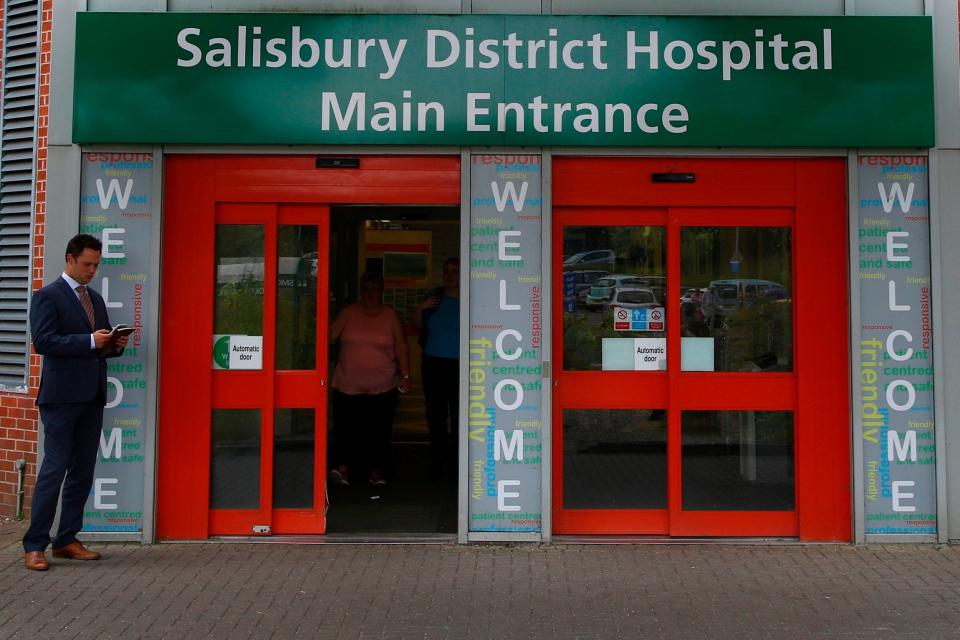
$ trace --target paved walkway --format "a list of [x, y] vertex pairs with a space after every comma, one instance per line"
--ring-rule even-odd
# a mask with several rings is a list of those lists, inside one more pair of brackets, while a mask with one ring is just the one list
[[552, 640], [636, 638], [742, 639], [878, 639], [955, 640], [960, 638], [960, 547], [913, 546], [779, 545], [454, 546], [233, 544], [91, 545], [105, 554], [99, 563], [56, 560], [46, 574], [24, 571], [18, 541], [19, 525], [0, 525], [0, 638], [34, 639], [57, 638], [328, 638], [345, 639], [546, 638]]

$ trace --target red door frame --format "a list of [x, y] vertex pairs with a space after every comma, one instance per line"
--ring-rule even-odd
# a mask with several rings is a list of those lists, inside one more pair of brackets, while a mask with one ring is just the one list
[[[274, 512], [211, 512], [209, 508], [210, 460], [210, 408], [245, 403], [244, 390], [266, 395], [265, 385], [270, 386], [274, 407], [302, 406], [304, 394], [320, 388], [328, 373], [320, 369], [311, 376], [295, 372], [233, 372], [236, 388], [216, 383], [223, 373], [211, 371], [210, 339], [212, 335], [214, 282], [212, 271], [216, 221], [271, 220], [293, 224], [318, 224], [329, 204], [460, 205], [460, 160], [458, 156], [362, 156], [357, 169], [316, 169], [315, 156], [174, 156], [166, 157], [162, 262], [157, 474], [157, 538], [162, 539], [202, 539], [236, 527], [247, 527], [256, 518], [271, 516], [276, 530], [300, 531], [314, 527], [316, 511], [278, 510]], [[317, 394], [317, 457], [315, 499], [322, 502], [326, 428], [325, 393]], [[326, 319], [318, 318], [318, 367], [326, 363]], [[271, 268], [275, 270], [275, 240], [268, 230], [266, 241], [267, 282]], [[265, 294], [264, 329], [275, 320], [275, 299]], [[327, 283], [322, 281], [318, 301], [318, 316], [325, 315]], [[318, 246], [327, 248], [328, 223], [322, 222]], [[266, 463], [272, 443], [265, 440], [272, 429], [265, 428], [262, 455]], [[261, 496], [270, 496], [266, 470], [262, 473]], [[264, 362], [273, 362], [273, 346], [264, 346]], [[272, 411], [263, 411], [264, 425], [272, 424]]]
[[[260, 409], [261, 415], [260, 510], [210, 509], [210, 535], [251, 533], [255, 525], [270, 525], [274, 534], [321, 533], [325, 530], [325, 487], [326, 449], [325, 444], [327, 395], [316, 391], [325, 387], [328, 344], [324, 336], [328, 325], [327, 305], [318, 303], [315, 333], [317, 337], [315, 358], [318, 368], [311, 371], [276, 371], [275, 366], [275, 340], [266, 338], [276, 337], [277, 299], [277, 225], [316, 225], [318, 248], [329, 246], [329, 207], [325, 205], [293, 205], [216, 203], [215, 224], [238, 224], [263, 225], [264, 231], [263, 369], [255, 371], [212, 371], [212, 409]], [[269, 497], [273, 495], [274, 434], [274, 408], [302, 408], [315, 410], [315, 420], [313, 509], [273, 509]], [[328, 267], [323, 259], [318, 261], [318, 301], [325, 301], [328, 288]], [[209, 313], [212, 326], [212, 307], [197, 312]]]
[[[680, 335], [674, 326], [667, 336], [668, 372], [604, 372], [602, 384], [586, 384], [596, 373], [562, 371], [562, 257], [553, 256], [553, 345], [556, 364], [553, 423], [553, 516], [555, 533], [665, 534], [677, 536], [797, 536], [804, 540], [850, 540], [851, 512], [847, 295], [847, 270], [845, 164], [842, 159], [555, 158], [554, 163], [554, 214], [553, 245], [560, 254], [563, 224], [650, 224], [667, 226], [667, 318], [679, 320], [680, 226], [793, 225], [794, 372], [773, 374], [680, 373]], [[796, 510], [787, 512], [707, 512], [682, 510], [681, 481], [680, 410], [695, 409], [789, 409], [795, 412]], [[562, 509], [562, 412], [564, 408], [595, 408], [658, 407], [665, 398], [668, 411], [668, 509], [636, 511]], [[694, 172], [695, 184], [651, 183], [650, 173]], [[835, 319], [827, 332], [821, 324], [825, 315]], [[749, 397], [741, 391], [748, 384]]]

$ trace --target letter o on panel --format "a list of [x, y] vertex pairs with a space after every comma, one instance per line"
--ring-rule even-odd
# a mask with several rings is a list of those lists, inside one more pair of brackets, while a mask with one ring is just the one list
[[[893, 410], [902, 412], [908, 410], [914, 406], [916, 399], [916, 392], [913, 384], [906, 380], [898, 379], [889, 383], [886, 390], [886, 399], [887, 403]], [[907, 399], [905, 403], [898, 403], [894, 395], [894, 391], [899, 387], [906, 387], [907, 395]]]
[[116, 393], [113, 400], [106, 403], [105, 408], [110, 409], [114, 408], [120, 404], [123, 401], [124, 391], [121, 381], [117, 377], [108, 376], [107, 381], [108, 387], [113, 387]]
[[[521, 385], [517, 380], [511, 379], [506, 379], [498, 382], [495, 387], [494, 392], [494, 399], [496, 404], [499, 409], [507, 411], [512, 411], [518, 408], [523, 403], [523, 389]], [[504, 403], [502, 398], [503, 388], [510, 386], [516, 391], [516, 398], [513, 403], [508, 405]]]

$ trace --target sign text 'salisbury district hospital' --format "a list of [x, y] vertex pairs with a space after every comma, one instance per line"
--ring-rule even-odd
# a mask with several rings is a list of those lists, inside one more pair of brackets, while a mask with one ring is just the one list
[[[277, 68], [374, 69], [382, 81], [394, 77], [406, 51], [408, 39], [364, 38], [336, 40], [330, 37], [320, 40], [302, 35], [300, 26], [292, 26], [288, 36], [265, 39], [261, 26], [238, 25], [234, 38], [205, 36], [200, 28], [186, 27], [177, 34], [177, 46], [183, 51], [176, 66]], [[778, 33], [768, 34], [756, 28], [753, 40], [701, 40], [693, 43], [680, 39], [662, 43], [659, 31], [626, 31], [625, 56], [621, 66], [627, 70], [690, 69], [719, 74], [723, 81], [730, 81], [735, 73], [769, 67], [780, 71], [832, 71], [832, 29], [821, 29], [817, 39], [791, 42]], [[568, 126], [581, 133], [619, 130], [628, 133], [635, 127], [645, 133], [685, 133], [690, 112], [683, 103], [629, 105], [625, 103], [547, 102], [538, 94], [529, 102], [493, 102], [491, 92], [475, 91], [466, 93], [467, 132], [525, 131], [528, 126], [537, 132], [562, 131]], [[608, 43], [599, 32], [587, 39], [561, 38], [558, 28], [548, 28], [546, 38], [522, 39], [515, 32], [502, 39], [488, 38], [476, 40], [474, 27], [466, 27], [461, 35], [444, 29], [426, 29], [426, 59], [416, 62], [427, 69], [495, 69], [503, 65], [515, 70], [558, 69], [608, 71]], [[342, 97], [335, 91], [321, 91], [321, 129], [362, 130], [367, 126], [376, 131], [445, 131], [445, 110], [443, 102], [414, 100], [413, 89], [402, 89], [394, 100], [369, 103], [367, 93], [359, 90]]]

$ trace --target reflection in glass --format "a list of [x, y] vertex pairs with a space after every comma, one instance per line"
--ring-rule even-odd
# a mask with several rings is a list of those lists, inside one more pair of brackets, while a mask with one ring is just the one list
[[312, 370], [316, 368], [317, 269], [318, 262], [317, 241], [317, 227], [305, 225], [279, 225], [278, 230], [278, 241], [276, 355], [276, 370]]
[[211, 432], [211, 509], [259, 509], [261, 430], [260, 410], [255, 409], [214, 409], [212, 413]]
[[315, 411], [311, 409], [277, 409], [275, 413], [274, 442], [273, 508], [313, 508], [315, 425]]
[[[665, 338], [666, 240], [665, 228], [652, 226], [577, 226], [564, 228], [563, 244], [564, 256], [563, 270], [564, 340], [563, 364], [566, 370], [599, 370], [612, 367], [604, 367], [602, 344], [603, 338]], [[624, 317], [617, 319], [613, 316], [618, 309]]]
[[[681, 232], [681, 336], [712, 339], [714, 351], [712, 370], [733, 372], [788, 371], [793, 369], [792, 322], [791, 229], [786, 227], [684, 227]], [[692, 363], [683, 370], [702, 370], [703, 363], [710, 359], [683, 354], [682, 359]], [[684, 341], [681, 348], [702, 350], [703, 346], [699, 341]]]
[[792, 411], [683, 411], [682, 416], [682, 482], [683, 510], [792, 510], [794, 506], [794, 432]]
[[666, 414], [664, 410], [568, 410], [563, 411], [563, 506], [568, 509], [666, 509], [667, 499]]
[[214, 334], [263, 336], [264, 256], [264, 227], [260, 225], [217, 225], [215, 254], [216, 278], [214, 317]]

